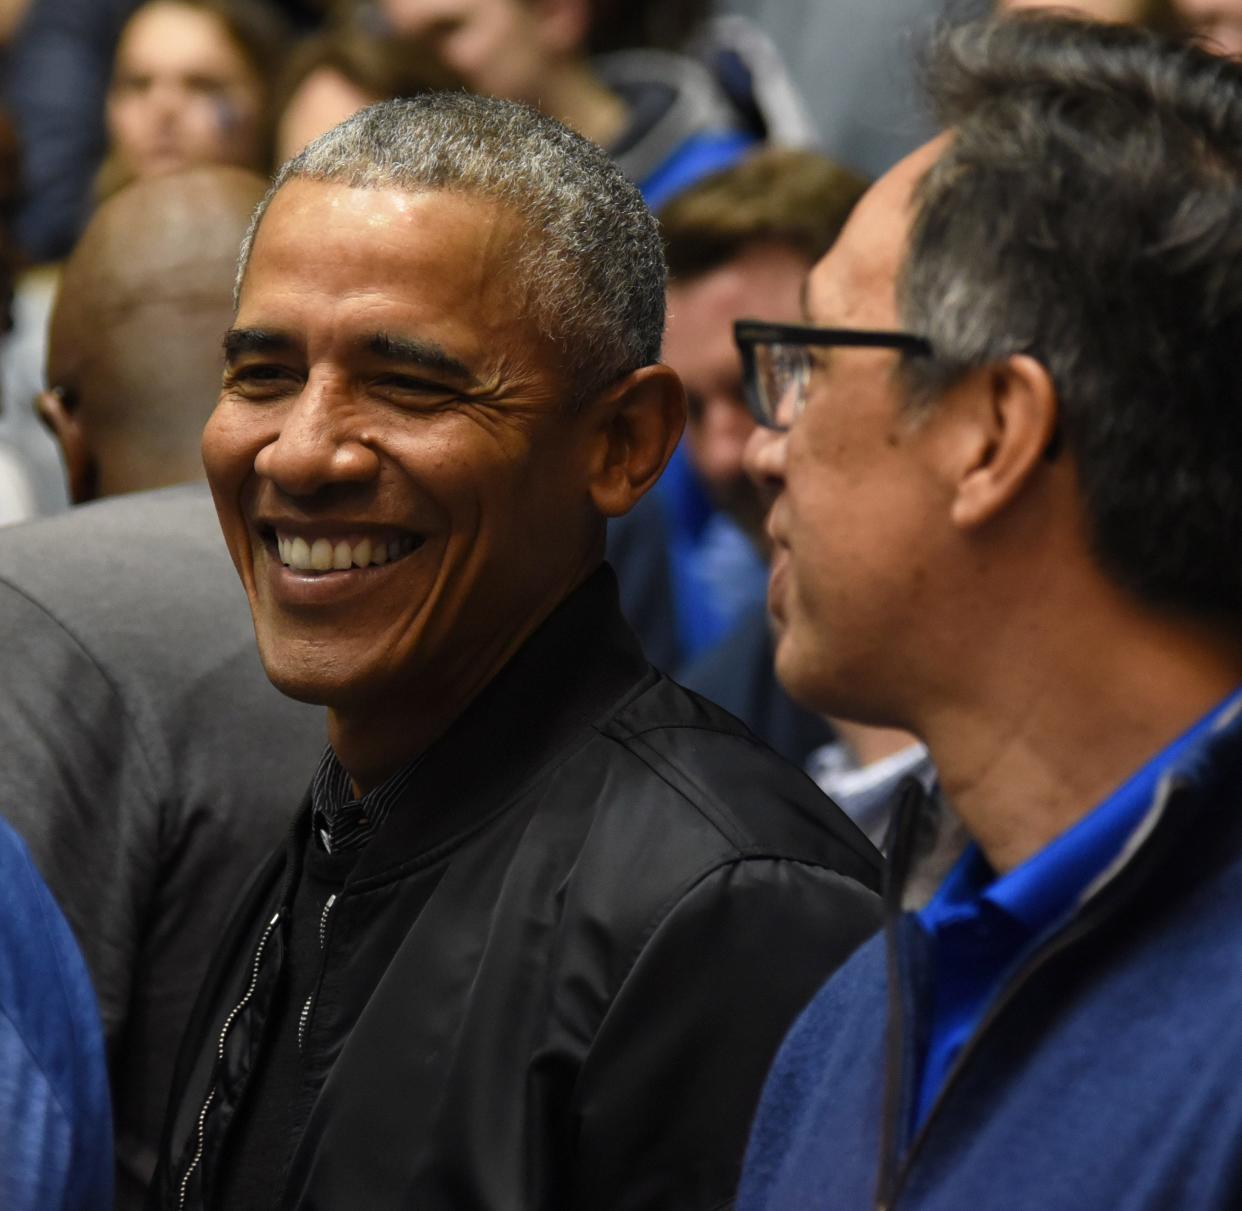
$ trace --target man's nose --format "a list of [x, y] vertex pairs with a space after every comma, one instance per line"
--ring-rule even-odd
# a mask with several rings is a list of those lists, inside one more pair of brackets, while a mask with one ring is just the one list
[[367, 483], [379, 473], [380, 460], [353, 405], [345, 394], [312, 377], [298, 396], [288, 405], [275, 438], [261, 449], [255, 459], [255, 471], [291, 496], [309, 496], [329, 486]]
[[784, 487], [787, 443], [787, 433], [757, 425], [747, 441], [743, 456], [743, 464], [747, 473], [756, 485], [765, 504], [769, 506]]

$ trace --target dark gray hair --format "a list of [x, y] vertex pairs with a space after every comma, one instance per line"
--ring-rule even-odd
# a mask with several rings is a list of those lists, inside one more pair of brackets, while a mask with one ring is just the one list
[[898, 295], [904, 324], [929, 338], [937, 355], [905, 364], [917, 400], [928, 400], [965, 372], [1022, 351], [1046, 366], [1058, 392], [1060, 434], [1080, 476], [1097, 556], [1112, 576], [1152, 605], [1216, 617], [1242, 616], [1242, 131], [1242, 70], [1238, 65], [1141, 30], [1046, 18], [976, 22], [943, 34], [930, 58], [930, 90], [953, 140], [921, 183]]
[[496, 201], [524, 220], [525, 235], [512, 250], [519, 296], [514, 300], [564, 352], [574, 401], [583, 401], [635, 369], [658, 361], [664, 322], [666, 270], [658, 226], [639, 193], [601, 149], [529, 106], [463, 93], [443, 92], [372, 105], [322, 136], [280, 169], [267, 195], [258, 208], [242, 248], [237, 281], [239, 295], [255, 236], [274, 196], [287, 182], [300, 179], [363, 188], [456, 192]]

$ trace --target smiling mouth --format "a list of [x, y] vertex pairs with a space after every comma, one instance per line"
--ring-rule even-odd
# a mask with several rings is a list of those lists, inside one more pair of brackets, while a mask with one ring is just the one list
[[395, 562], [409, 555], [423, 545], [424, 535], [404, 535], [385, 540], [366, 537], [351, 539], [282, 534], [278, 531], [269, 531], [266, 544], [274, 551], [282, 565], [295, 571], [314, 574], [321, 574], [376, 567]]

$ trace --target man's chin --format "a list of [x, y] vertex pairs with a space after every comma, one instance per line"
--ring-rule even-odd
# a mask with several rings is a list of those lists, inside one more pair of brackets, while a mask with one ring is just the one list
[[269, 680], [276, 690], [288, 698], [311, 705], [332, 708], [350, 697], [343, 686], [325, 684], [324, 676], [292, 671], [283, 665], [270, 666], [265, 663], [264, 667]]
[[314, 642], [293, 642], [265, 637], [261, 628], [258, 632], [259, 655], [268, 678], [276, 689], [285, 696], [304, 703], [332, 708], [346, 706], [363, 694], [359, 682], [367, 680], [359, 675], [356, 664]]
[[778, 679], [791, 699], [806, 709], [816, 713], [824, 713], [824, 702], [833, 698], [831, 688], [815, 675], [815, 664], [799, 646], [794, 628], [778, 614], [769, 612], [769, 620], [773, 631], [775, 672]]
[[289, 698], [312, 706], [331, 707], [336, 696], [330, 690], [310, 679], [302, 679], [290, 676], [280, 671], [268, 671], [268, 679], [278, 692]]

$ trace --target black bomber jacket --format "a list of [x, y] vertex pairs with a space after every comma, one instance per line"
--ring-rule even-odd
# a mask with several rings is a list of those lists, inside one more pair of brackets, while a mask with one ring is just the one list
[[[733, 718], [650, 668], [618, 610], [613, 573], [604, 567], [564, 602], [422, 760], [409, 786], [351, 871], [325, 925], [316, 989], [302, 1021], [301, 1057], [318, 1088], [305, 1123], [291, 1128], [283, 1208], [449, 1211], [710, 1211], [731, 1205], [748, 1128], [765, 1073], [785, 1030], [826, 977], [880, 922], [878, 854], [833, 803]], [[282, 979], [294, 893], [309, 823], [304, 809], [287, 848], [265, 867], [221, 942], [183, 1046], [150, 1207], [211, 1208], [228, 1136], [271, 1031], [267, 1020]]]

